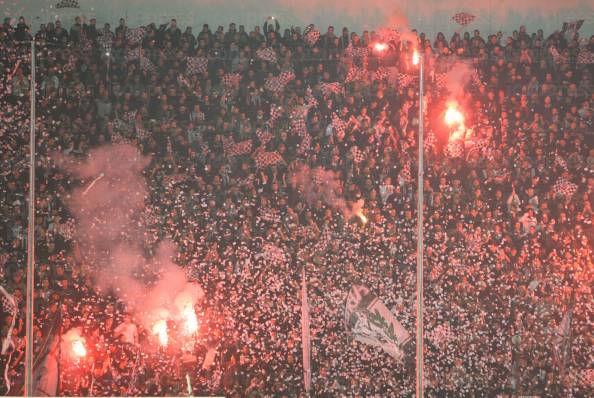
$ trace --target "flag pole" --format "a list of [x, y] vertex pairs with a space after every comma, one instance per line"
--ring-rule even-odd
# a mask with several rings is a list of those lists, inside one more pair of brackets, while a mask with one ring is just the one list
[[35, 158], [35, 103], [36, 99], [35, 50], [35, 41], [31, 40], [31, 68], [30, 91], [30, 133], [29, 186], [28, 219], [27, 258], [27, 278], [26, 301], [26, 346], [25, 369], [25, 396], [34, 396], [33, 365], [33, 357], [34, 353], [33, 349], [34, 291], [35, 238], [35, 234], [34, 230], [35, 224], [34, 218], [35, 214], [35, 167], [36, 163]]
[[417, 287], [416, 342], [417, 351], [416, 360], [416, 398], [423, 398], [424, 394], [423, 365], [423, 167], [424, 145], [424, 117], [423, 113], [424, 77], [424, 53], [419, 53], [419, 126], [418, 149], [418, 187], [417, 210], [417, 268], [416, 272], [417, 276]]

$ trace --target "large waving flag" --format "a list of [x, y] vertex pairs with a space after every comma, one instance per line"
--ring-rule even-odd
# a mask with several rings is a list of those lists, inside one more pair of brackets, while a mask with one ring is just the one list
[[401, 362], [404, 358], [404, 347], [411, 339], [410, 335], [379, 298], [374, 295], [368, 288], [362, 285], [353, 285], [347, 297], [344, 322], [347, 329], [353, 336], [355, 340], [381, 348], [397, 360]]

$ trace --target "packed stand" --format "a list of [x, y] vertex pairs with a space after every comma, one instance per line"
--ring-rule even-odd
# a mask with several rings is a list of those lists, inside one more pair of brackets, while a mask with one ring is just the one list
[[[151, 189], [145, 212], [150, 227], [143, 243], [147, 250], [163, 239], [175, 240], [180, 253], [176, 261], [205, 290], [205, 300], [195, 308], [203, 324], [203, 338], [195, 343], [191, 375], [194, 393], [233, 396], [303, 396], [301, 351], [301, 267], [306, 269], [311, 315], [313, 396], [413, 396], [415, 386], [414, 371], [384, 352], [351, 339], [343, 321], [344, 300], [353, 282], [368, 285], [413, 335], [415, 326], [417, 128], [419, 123], [418, 69], [410, 62], [415, 45], [392, 30], [335, 33], [332, 27], [322, 34], [313, 26], [282, 30], [275, 19], [248, 32], [243, 25], [182, 31], [175, 22], [132, 28], [122, 19], [115, 29], [78, 18], [69, 30], [58, 22], [43, 24], [34, 35], [37, 45], [37, 147], [35, 348], [42, 347], [47, 328], [57, 323], [63, 332], [81, 326], [95, 353], [89, 362], [61, 368], [60, 395], [177, 395], [186, 393], [185, 366], [177, 353], [139, 353], [134, 342], [123, 342], [119, 326], [131, 320], [115, 293], [95, 292], [91, 268], [76, 240], [77, 226], [66, 204], [74, 183], [51, 159], [57, 152], [82, 157], [91, 149], [105, 144], [132, 144], [153, 159], [144, 172]], [[426, 67], [425, 162], [425, 366], [428, 396], [493, 396], [497, 394], [584, 396], [592, 389], [592, 333], [594, 148], [592, 59], [594, 36], [584, 43], [578, 35], [529, 33], [522, 27], [507, 39], [499, 32], [484, 39], [479, 31], [453, 35], [449, 42], [441, 32], [434, 42], [419, 34]], [[14, 396], [23, 385], [25, 341], [24, 313], [27, 215], [30, 46], [33, 33], [23, 18], [14, 27], [8, 18], [0, 30], [0, 59], [2, 63], [2, 248], [3, 287], [18, 300], [18, 312], [12, 332], [14, 347], [1, 357]], [[311, 201], [292, 181], [296, 169], [305, 163], [313, 172], [333, 171], [348, 208], [363, 199], [367, 224], [322, 200]], [[450, 131], [442, 120], [446, 103], [456, 91], [468, 128], [462, 143], [450, 143]], [[473, 79], [453, 88], [446, 77], [458, 64], [471, 68]], [[201, 366], [211, 347], [217, 348], [213, 367]], [[13, 318], [5, 310], [2, 326], [4, 338]], [[376, 41], [390, 44], [381, 54], [374, 47]], [[140, 329], [140, 345], [150, 332]]]

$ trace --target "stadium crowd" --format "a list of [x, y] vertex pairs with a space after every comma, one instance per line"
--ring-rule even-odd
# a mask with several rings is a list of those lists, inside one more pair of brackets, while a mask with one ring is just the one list
[[[592, 265], [594, 177], [593, 72], [594, 36], [584, 41], [577, 32], [528, 33], [524, 26], [507, 38], [499, 32], [484, 38], [478, 30], [453, 35], [449, 42], [441, 32], [434, 41], [413, 31], [415, 43], [387, 29], [359, 34], [347, 30], [318, 32], [316, 27], [284, 29], [273, 19], [249, 32], [243, 25], [182, 31], [176, 23], [130, 28], [122, 18], [115, 29], [78, 18], [68, 30], [59, 21], [43, 24], [35, 34], [22, 17], [16, 25], [8, 18], [0, 28], [1, 98], [1, 285], [18, 300], [11, 347], [1, 359], [14, 396], [23, 386], [25, 339], [25, 288], [27, 219], [30, 38], [37, 42], [37, 147], [35, 349], [41, 353], [49, 327], [81, 327], [93, 354], [86, 360], [61, 366], [59, 395], [185, 395], [187, 372], [196, 394], [291, 397], [304, 395], [301, 347], [301, 268], [306, 270], [311, 317], [313, 396], [414, 396], [414, 372], [381, 350], [353, 340], [343, 322], [345, 298], [353, 282], [369, 287], [413, 335], [415, 318], [417, 127], [419, 123], [418, 71], [411, 62], [413, 47], [421, 45], [426, 66], [425, 163], [425, 364], [428, 396], [493, 396], [500, 395], [588, 396], [593, 389]], [[178, 352], [138, 353], [151, 331], [126, 332], [134, 324], [115, 292], [97, 293], [92, 269], [77, 241], [77, 225], [66, 203], [76, 183], [51, 161], [56, 152], [82, 158], [92, 147], [132, 144], [152, 159], [144, 172], [151, 191], [146, 203], [146, 249], [167, 238], [180, 248], [175, 262], [204, 289], [205, 299], [196, 308], [202, 327], [192, 352], [198, 360], [185, 362]], [[312, 202], [294, 181], [295, 171], [305, 163], [317, 183], [337, 185], [335, 194], [350, 207], [362, 202], [367, 223], [321, 198]], [[442, 116], [449, 99], [457, 100], [466, 118], [463, 139], [453, 142]], [[2, 324], [3, 339], [13, 319], [5, 308]], [[452, 80], [452, 70], [461, 67], [473, 73]], [[209, 352], [216, 353], [212, 367], [201, 366]], [[380, 51], [373, 45], [378, 42], [390, 44]], [[317, 179], [332, 170], [333, 179]]]

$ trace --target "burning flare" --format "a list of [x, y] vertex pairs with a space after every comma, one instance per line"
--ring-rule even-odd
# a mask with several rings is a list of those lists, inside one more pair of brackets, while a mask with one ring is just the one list
[[377, 42], [374, 46], [374, 50], [380, 53], [383, 53], [388, 47], [389, 46], [385, 43]]
[[448, 126], [456, 125], [463, 126], [464, 122], [464, 118], [463, 114], [459, 111], [456, 103], [450, 102], [446, 111], [445, 116], [445, 121]]
[[161, 319], [154, 324], [152, 330], [152, 334], [157, 336], [160, 344], [165, 347], [168, 343], [168, 339], [167, 324], [165, 319]]
[[414, 50], [413, 55], [412, 62], [415, 66], [419, 64], [420, 60], [420, 56], [418, 51], [416, 50]]
[[87, 351], [82, 340], [80, 339], [76, 339], [72, 341], [72, 351], [75, 357], [81, 358], [86, 356], [87, 352]]
[[182, 312], [183, 322], [184, 329], [185, 333], [190, 335], [196, 333], [198, 326], [198, 321], [193, 307], [191, 303], [188, 303], [184, 308]]

